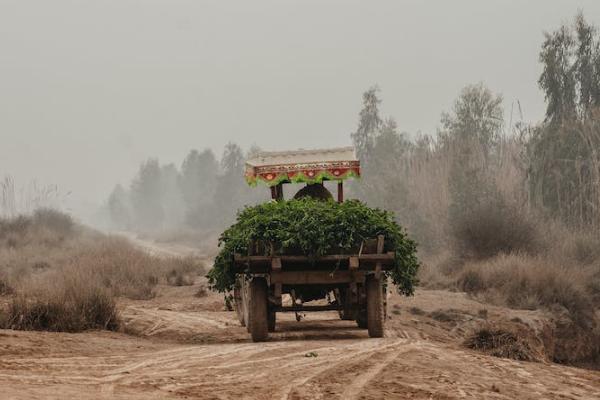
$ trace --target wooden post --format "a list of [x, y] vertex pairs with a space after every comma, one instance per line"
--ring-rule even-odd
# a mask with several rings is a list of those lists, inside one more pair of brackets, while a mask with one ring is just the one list
[[[377, 240], [377, 254], [382, 254], [384, 249], [384, 235], [378, 235]], [[379, 280], [380, 278], [381, 280], [382, 272], [382, 266], [381, 262], [377, 262], [376, 264], [375, 271], [375, 278]]]
[[280, 182], [277, 186], [277, 199], [278, 201], [282, 201], [283, 199], [283, 184], [281, 183]]
[[271, 186], [270, 188], [271, 192], [271, 196], [273, 200], [277, 200], [277, 186]]
[[338, 202], [341, 203], [344, 201], [343, 185], [343, 181], [339, 181], [338, 184]]

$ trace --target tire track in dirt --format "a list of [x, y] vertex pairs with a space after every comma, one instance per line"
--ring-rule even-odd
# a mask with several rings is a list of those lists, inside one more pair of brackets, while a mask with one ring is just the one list
[[[350, 360], [354, 364], [362, 364], [373, 357], [373, 353], [381, 351], [386, 351], [400, 345], [406, 345], [407, 341], [396, 341], [390, 344], [370, 348], [366, 350], [354, 350], [355, 346], [344, 349], [343, 355], [337, 357], [333, 360], [327, 359], [315, 365], [310, 365], [310, 374], [306, 375], [301, 378], [295, 380], [290, 384], [283, 388], [281, 399], [284, 400], [298, 398], [304, 386], [308, 385], [311, 381], [324, 375], [330, 378], [335, 378], [335, 371], [341, 371]], [[318, 365], [325, 365], [325, 368], [314, 368]], [[331, 374], [326, 374], [329, 372], [334, 372]], [[314, 350], [318, 354], [317, 349]]]
[[[3, 391], [0, 398], [15, 399], [181, 399], [274, 399], [291, 400], [314, 399], [482, 399], [600, 399], [600, 373], [562, 366], [521, 362], [496, 358], [465, 350], [458, 345], [456, 329], [450, 336], [448, 329], [426, 317], [404, 315], [408, 301], [391, 295], [389, 302], [397, 311], [387, 325], [386, 338], [370, 339], [352, 323], [337, 320], [335, 313], [310, 314], [300, 323], [295, 322], [293, 315], [278, 315], [277, 330], [266, 343], [250, 343], [245, 328], [240, 327], [234, 314], [221, 311], [222, 297], [213, 293], [201, 299], [192, 296], [196, 289], [163, 287], [156, 298], [148, 301], [132, 301], [121, 304], [123, 317], [129, 330], [135, 331], [138, 337], [115, 333], [88, 333], [77, 335], [18, 332], [0, 336], [0, 382]], [[448, 300], [459, 294], [432, 293], [425, 294], [429, 302], [418, 304], [418, 298], [411, 299], [414, 305], [426, 308], [431, 302], [449, 307]], [[305, 357], [309, 353], [316, 353], [316, 357]]]

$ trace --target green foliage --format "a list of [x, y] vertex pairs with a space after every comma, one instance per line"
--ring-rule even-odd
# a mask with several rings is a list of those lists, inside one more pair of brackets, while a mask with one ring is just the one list
[[441, 134], [442, 140], [447, 144], [464, 145], [474, 141], [478, 142], [486, 155], [490, 153], [497, 143], [503, 127], [503, 121], [502, 96], [494, 93], [480, 82], [479, 84], [469, 85], [463, 88], [459, 96], [455, 101], [451, 113], [442, 113], [442, 120], [443, 130]]
[[279, 202], [271, 202], [252, 207], [248, 207], [238, 214], [237, 222], [224, 232], [220, 239], [221, 251], [215, 260], [214, 266], [208, 274], [209, 283], [212, 289], [225, 292], [233, 288], [235, 277], [233, 259], [235, 253], [248, 254], [249, 245], [255, 241], [276, 243], [275, 251], [282, 254], [306, 254], [313, 257], [327, 254], [356, 252], [364, 240], [374, 238], [381, 234], [385, 236], [384, 251], [394, 251], [396, 255], [394, 267], [388, 274], [401, 293], [408, 295], [412, 295], [419, 263], [416, 257], [416, 244], [394, 220], [391, 213], [377, 209], [373, 209], [356, 200], [340, 203], [319, 201], [305, 198], [303, 199]]
[[543, 71], [538, 82], [545, 95], [547, 102], [546, 121], [555, 124], [584, 117], [594, 108], [600, 106], [600, 38], [596, 27], [586, 22], [582, 14], [577, 14], [573, 25], [564, 25], [552, 33], [546, 33], [539, 59], [543, 66]]
[[381, 102], [377, 95], [379, 89], [377, 86], [373, 86], [363, 94], [363, 107], [359, 114], [359, 123], [356, 132], [352, 133], [351, 135], [358, 157], [364, 164], [369, 162], [374, 143], [374, 140], [383, 122], [380, 116], [378, 107]]

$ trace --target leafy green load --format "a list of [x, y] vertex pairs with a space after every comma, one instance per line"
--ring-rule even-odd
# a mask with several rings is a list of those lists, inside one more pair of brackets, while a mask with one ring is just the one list
[[274, 243], [279, 247], [275, 250], [281, 254], [305, 254], [313, 257], [329, 254], [356, 253], [364, 240], [376, 238], [379, 234], [385, 236], [384, 251], [394, 251], [396, 255], [393, 269], [387, 273], [400, 292], [406, 295], [412, 295], [419, 264], [416, 255], [416, 244], [394, 220], [391, 213], [377, 209], [373, 209], [356, 200], [340, 203], [302, 198], [304, 199], [268, 203], [246, 208], [238, 214], [237, 222], [226, 230], [219, 239], [219, 245], [222, 249], [216, 258], [213, 267], [207, 276], [212, 289], [221, 292], [232, 291], [235, 282], [234, 253], [247, 255], [251, 242]]

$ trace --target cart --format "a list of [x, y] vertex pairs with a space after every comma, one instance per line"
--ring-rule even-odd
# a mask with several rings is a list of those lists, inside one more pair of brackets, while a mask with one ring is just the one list
[[[393, 266], [395, 253], [384, 253], [384, 236], [364, 240], [352, 254], [329, 254], [315, 258], [300, 254], [276, 254], [277, 244], [257, 242], [251, 244], [248, 255], [235, 254], [236, 283], [233, 295], [235, 308], [240, 322], [250, 333], [253, 341], [264, 341], [275, 330], [277, 313], [288, 312], [296, 313], [296, 319], [300, 320], [300, 313], [319, 311], [337, 311], [342, 320], [355, 320], [359, 328], [368, 329], [369, 337], [383, 337], [386, 314], [386, 281], [384, 272]], [[337, 181], [337, 202], [344, 202], [343, 182], [347, 179], [360, 177], [360, 164], [352, 147], [322, 150], [303, 150], [287, 152], [262, 152], [246, 162], [246, 180], [252, 187], [260, 183], [270, 188], [273, 201], [283, 201], [283, 185], [291, 183], [305, 184], [323, 191], [323, 181]], [[283, 294], [289, 295], [289, 301], [284, 305]]]

